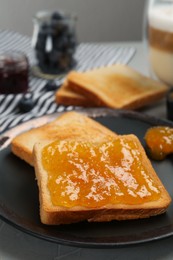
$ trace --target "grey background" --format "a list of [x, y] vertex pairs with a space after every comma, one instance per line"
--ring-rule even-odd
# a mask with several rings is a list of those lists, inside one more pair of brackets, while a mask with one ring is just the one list
[[49, 9], [47, 10], [62, 9], [71, 12], [76, 13], [78, 17], [77, 30], [79, 41], [86, 42], [92, 42], [96, 41], [100, 42], [115, 41], [137, 41], [142, 39], [142, 26], [144, 5], [146, 0], [0, 0], [0, 29], [11, 29], [30, 36], [32, 35], [32, 17], [38, 10], [42, 10]]

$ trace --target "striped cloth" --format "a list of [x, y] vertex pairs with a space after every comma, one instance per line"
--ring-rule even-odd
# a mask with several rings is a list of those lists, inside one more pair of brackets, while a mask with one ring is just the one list
[[[23, 95], [22, 94], [12, 95], [14, 94], [4, 95], [0, 94], [0, 134], [4, 131], [30, 119], [41, 116], [46, 114], [50, 114], [56, 112], [60, 112], [75, 109], [72, 106], [66, 107], [56, 104], [54, 100], [54, 91], [45, 91], [44, 88], [46, 81], [45, 79], [41, 79], [30, 75], [29, 82], [30, 93], [28, 93], [35, 102], [34, 108], [29, 112], [25, 113], [21, 113], [18, 107], [18, 104]], [[77, 62], [77, 66], [75, 69], [79, 71], [85, 71], [94, 68], [117, 63], [126, 64], [131, 60], [135, 53], [135, 49], [132, 47], [116, 47], [112, 44], [92, 43], [82, 43], [78, 45], [77, 50], [75, 54]], [[3, 30], [0, 33], [0, 51], [13, 50], [17, 50], [22, 51], [28, 56], [29, 62], [31, 66], [35, 64], [35, 60], [32, 48], [31, 47], [31, 39], [28, 37], [15, 32]], [[59, 86], [63, 81], [65, 76], [63, 76], [56, 79], [56, 82]]]

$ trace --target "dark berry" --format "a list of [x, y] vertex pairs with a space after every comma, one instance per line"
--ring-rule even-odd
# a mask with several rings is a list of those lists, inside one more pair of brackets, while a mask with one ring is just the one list
[[54, 42], [55, 48], [62, 51], [68, 48], [69, 42], [67, 37], [65, 36], [61, 37], [56, 38]]
[[63, 21], [59, 21], [57, 24], [56, 29], [58, 35], [66, 34], [67, 30], [68, 30], [68, 26], [69, 26], [67, 22], [65, 20], [61, 20]]
[[33, 108], [35, 104], [34, 100], [30, 97], [29, 97], [26, 95], [23, 96], [23, 97], [19, 102], [18, 106], [21, 112], [29, 112]]
[[48, 29], [49, 28], [49, 24], [47, 22], [43, 22], [41, 25], [41, 31], [44, 31]]
[[36, 58], [37, 58], [39, 62], [43, 62], [44, 60], [45, 55], [43, 51], [39, 51], [39, 49], [36, 53]]
[[57, 90], [60, 86], [55, 83], [57, 82], [53, 81], [48, 81], [45, 86], [45, 90], [48, 91], [52, 91]]
[[46, 32], [40, 31], [38, 34], [38, 36], [35, 48], [37, 50], [42, 50], [46, 47], [45, 46], [47, 35], [44, 33]]
[[63, 55], [59, 61], [59, 66], [62, 71], [67, 71], [70, 65], [70, 57], [67, 55]]
[[69, 36], [69, 44], [70, 48], [74, 48], [75, 49], [77, 45], [76, 37], [75, 36], [71, 36], [70, 38]]
[[61, 52], [54, 50], [50, 53], [50, 62], [54, 64], [56, 67], [56, 63], [57, 65], [59, 63], [59, 59], [60, 59], [62, 55]]
[[70, 67], [71, 69], [75, 67], [77, 64], [77, 62], [73, 57], [70, 62]]
[[54, 31], [55, 29], [56, 35], [59, 31], [58, 30], [58, 27], [59, 21], [55, 20], [51, 20], [50, 25], [50, 26]]
[[74, 48], [69, 48], [66, 50], [67, 56], [68, 54], [70, 58], [71, 56], [71, 59], [75, 51]]
[[64, 15], [60, 12], [56, 11], [57, 12], [53, 12], [51, 18], [53, 20], [60, 20], [64, 19]]

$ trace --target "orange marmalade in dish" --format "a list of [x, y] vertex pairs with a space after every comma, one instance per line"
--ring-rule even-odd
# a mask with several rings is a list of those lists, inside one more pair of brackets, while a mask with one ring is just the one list
[[173, 153], [173, 128], [172, 128], [165, 126], [156, 126], [158, 127], [153, 127], [147, 130], [146, 134], [145, 135], [145, 140], [150, 153], [151, 157], [156, 160], [162, 160], [169, 154]]
[[117, 204], [121, 203], [134, 205], [159, 199], [161, 193], [158, 184], [154, 182], [147, 169], [147, 165], [143, 161], [142, 157], [147, 155], [141, 153], [139, 149], [139, 143], [129, 138], [119, 138], [98, 144], [74, 141], [56, 141], [44, 147], [42, 151], [42, 164], [48, 175], [48, 187], [53, 205], [66, 207], [81, 206], [93, 208], [100, 207], [109, 204]]

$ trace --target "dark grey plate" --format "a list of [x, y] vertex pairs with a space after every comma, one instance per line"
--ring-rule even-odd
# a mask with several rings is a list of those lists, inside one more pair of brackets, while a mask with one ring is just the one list
[[[171, 204], [168, 210], [165, 214], [147, 219], [126, 221], [113, 221], [109, 223], [89, 223], [85, 222], [76, 224], [56, 226], [48, 226], [41, 224], [39, 217], [39, 212], [38, 189], [34, 173], [34, 169], [21, 160], [16, 157], [11, 153], [9, 144], [12, 137], [20, 132], [47, 122], [58, 116], [60, 114], [56, 114], [32, 120], [17, 127], [3, 134], [0, 141], [1, 145], [0, 152], [0, 217], [5, 221], [19, 229], [25, 232], [40, 238], [57, 243], [82, 247], [111, 248], [118, 246], [127, 246], [160, 239], [168, 237], [173, 235], [173, 204]], [[168, 125], [173, 127], [173, 123], [161, 120], [134, 112], [124, 111], [118, 111], [106, 109], [88, 109], [81, 112], [95, 118], [95, 119], [119, 134], [126, 134], [133, 133], [137, 135], [145, 147], [145, 143], [143, 138], [147, 129], [152, 126], [157, 125]], [[172, 198], [173, 196], [173, 161], [171, 155], [168, 158], [161, 162], [152, 161], [153, 166]]]

